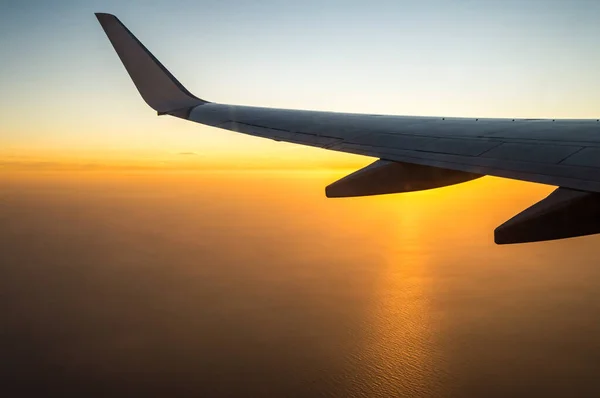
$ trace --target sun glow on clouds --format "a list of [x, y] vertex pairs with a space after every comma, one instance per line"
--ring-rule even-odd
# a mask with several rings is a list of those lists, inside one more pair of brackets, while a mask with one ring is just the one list
[[0, 150], [0, 170], [146, 170], [202, 170], [207, 171], [230, 170], [234, 171], [249, 170], [289, 170], [342, 169], [356, 169], [364, 166], [374, 160], [366, 157], [297, 146], [289, 144], [279, 144], [277, 149], [267, 146], [264, 150], [252, 152], [243, 151], [238, 148], [215, 150], [179, 151], [101, 150], [51, 150], [45, 149], [21, 151], [17, 150]]

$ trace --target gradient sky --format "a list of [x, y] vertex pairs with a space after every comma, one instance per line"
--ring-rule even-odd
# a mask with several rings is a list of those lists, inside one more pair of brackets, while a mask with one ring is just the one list
[[191, 92], [210, 101], [259, 106], [373, 113], [459, 116], [599, 118], [600, 114], [600, 23], [600, 2], [591, 0], [537, 1], [533, 0], [469, 1], [299, 1], [127, 1], [25, 0], [2, 3], [0, 28], [0, 157], [5, 163], [65, 159], [138, 159], [156, 162], [189, 162], [191, 158], [227, 165], [268, 164], [277, 167], [365, 162], [362, 158], [240, 135], [167, 117], [158, 117], [141, 99], [92, 13], [98, 11], [115, 13]]

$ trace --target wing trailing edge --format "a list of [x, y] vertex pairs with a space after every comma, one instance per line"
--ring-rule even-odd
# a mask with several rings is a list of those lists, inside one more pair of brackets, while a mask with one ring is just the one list
[[379, 159], [373, 163], [333, 183], [326, 187], [326, 196], [330, 198], [365, 196], [418, 191], [443, 187], [469, 181], [483, 176], [482, 175], [460, 171], [408, 163], [397, 162]]
[[146, 103], [160, 114], [170, 114], [184, 118], [190, 109], [208, 102], [193, 95], [180, 83], [114, 15], [103, 13], [95, 13], [97, 18], [142, 97]]

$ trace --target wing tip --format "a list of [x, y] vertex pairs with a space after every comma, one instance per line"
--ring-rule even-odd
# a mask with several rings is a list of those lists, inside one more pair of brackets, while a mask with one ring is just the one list
[[112, 19], [117, 20], [118, 22], [118, 18], [114, 15], [109, 13], [99, 12], [95, 12], [94, 14], [99, 21], [102, 22], [105, 20]]
[[161, 114], [181, 115], [183, 111], [208, 102], [197, 97], [187, 90], [136, 37], [114, 14], [95, 12], [97, 19], [141, 95], [148, 105]]

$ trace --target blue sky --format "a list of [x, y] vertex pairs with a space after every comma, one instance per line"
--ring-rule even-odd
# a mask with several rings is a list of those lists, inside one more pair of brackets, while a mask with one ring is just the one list
[[[207, 151], [239, 155], [249, 150], [261, 153], [278, 153], [283, 145], [191, 124], [167, 117], [157, 118], [140, 98], [93, 15], [97, 11], [115, 13], [191, 92], [210, 101], [261, 106], [373, 113], [498, 117], [600, 117], [600, 51], [600, 1], [553, 1], [287, 1], [28, 1], [3, 4], [0, 19], [0, 149], [13, 155], [50, 150], [169, 153], [181, 151]], [[305, 151], [283, 147], [293, 153]]]

